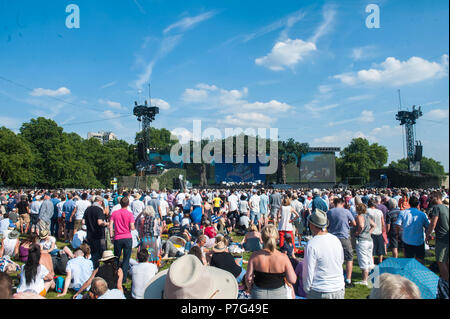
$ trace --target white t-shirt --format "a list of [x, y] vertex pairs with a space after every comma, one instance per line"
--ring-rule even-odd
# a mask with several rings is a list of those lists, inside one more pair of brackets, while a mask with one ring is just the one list
[[78, 289], [89, 279], [92, 274], [93, 270], [94, 270], [92, 261], [85, 258], [81, 256], [68, 260], [66, 267], [66, 272], [68, 269], [71, 273], [72, 278], [70, 286], [72, 288]]
[[128, 206], [131, 207], [132, 214], [133, 212], [134, 219], [136, 219], [140, 213], [144, 210], [145, 206], [145, 205], [142, 201], [138, 200], [134, 200], [131, 205]]
[[190, 218], [183, 218], [181, 222], [181, 227], [187, 226], [189, 225], [191, 221]]
[[34, 279], [34, 280], [31, 281], [29, 285], [26, 284], [26, 280], [25, 273], [24, 269], [25, 265], [22, 265], [20, 277], [20, 283], [18, 288], [17, 289], [17, 293], [23, 292], [27, 290], [31, 290], [35, 292], [36, 294], [40, 294], [45, 288], [44, 283], [44, 278], [49, 274], [49, 270], [43, 265], [39, 265], [37, 268], [37, 273]]
[[169, 207], [169, 205], [167, 201], [165, 200], [160, 200], [161, 217], [163, 217], [167, 216], [168, 211]]
[[176, 199], [177, 205], [183, 205], [184, 200], [185, 198], [185, 194], [183, 193], [179, 193], [178, 195], [177, 193]]
[[279, 226], [279, 230], [282, 231], [292, 231], [293, 229], [292, 223], [290, 221], [292, 212], [291, 214], [291, 211], [292, 207], [290, 206], [282, 206], [281, 212], [281, 216]]
[[62, 217], [63, 208], [63, 204], [64, 205], [66, 201], [62, 201], [58, 203], [57, 203], [56, 207], [57, 207], [58, 214], [58, 218]]
[[373, 232], [371, 233], [374, 235], [381, 235], [382, 233], [382, 226], [381, 222], [384, 217], [384, 216], [381, 210], [374, 208], [368, 208], [367, 211], [367, 213], [369, 216], [374, 222], [376, 226]]
[[256, 195], [253, 195], [250, 199], [249, 203], [252, 208], [251, 207], [251, 211], [259, 212], [260, 210], [260, 196]]
[[228, 197], [229, 206], [229, 210], [232, 211], [234, 211], [238, 209], [238, 201], [239, 201], [237, 196], [233, 194]]
[[[52, 236], [49, 236], [46, 240], [42, 240], [41, 239], [40, 244], [43, 250], [50, 250], [51, 246], [52, 248], [53, 243], [56, 243], [56, 238]], [[56, 249], [56, 246], [55, 247]]]
[[144, 262], [133, 266], [131, 270], [132, 278], [132, 297], [136, 299], [144, 299], [144, 295], [145, 291], [149, 284], [151, 280], [156, 274], [159, 271], [156, 265], [152, 263]]
[[87, 200], [78, 200], [75, 205], [77, 210], [75, 214], [75, 220], [82, 220], [86, 209], [91, 206], [91, 202]]
[[97, 298], [100, 299], [126, 299], [122, 291], [118, 289], [111, 289], [113, 290], [108, 290], [105, 294]]
[[[117, 204], [114, 206], [113, 207], [111, 211], [111, 215], [112, 213], [112, 212], [122, 209], [120, 202], [119, 204]], [[127, 210], [131, 212], [132, 214], [132, 211], [130, 207], [131, 206], [127, 206]]]
[[345, 289], [345, 284], [343, 272], [344, 254], [342, 245], [338, 238], [331, 234], [328, 233], [324, 235], [315, 236], [308, 242], [305, 250], [305, 254], [303, 266], [303, 290], [307, 293], [311, 290], [319, 292], [336, 292]]

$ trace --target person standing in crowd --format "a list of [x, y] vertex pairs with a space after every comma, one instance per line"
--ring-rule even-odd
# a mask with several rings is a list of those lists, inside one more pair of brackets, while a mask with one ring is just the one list
[[20, 232], [23, 233], [28, 233], [28, 232], [30, 225], [30, 209], [28, 201], [28, 197], [25, 195], [20, 196], [20, 201], [15, 205], [18, 210], [20, 225]]
[[261, 230], [261, 225], [260, 204], [260, 193], [255, 189], [254, 188], [253, 193], [253, 194], [250, 198], [249, 203], [250, 213], [250, 217], [251, 223], [256, 224], [260, 232]]
[[376, 226], [375, 222], [371, 219], [367, 213], [367, 209], [366, 205], [361, 202], [356, 204], [356, 209], [357, 213], [356, 222], [357, 225], [355, 233], [356, 241], [356, 251], [358, 259], [358, 263], [360, 268], [362, 272], [362, 281], [355, 283], [367, 286], [368, 284], [368, 279], [369, 271], [375, 267], [373, 263], [373, 240], [371, 235], [374, 230]]
[[232, 228], [236, 228], [235, 227], [237, 223], [238, 216], [239, 218], [238, 207], [239, 199], [236, 192], [233, 190], [231, 190], [230, 194], [228, 197], [228, 207], [229, 211], [227, 216]]
[[58, 231], [57, 235], [56, 235], [58, 239], [63, 239], [63, 234], [67, 233], [66, 232], [65, 227], [65, 215], [63, 211], [63, 204], [64, 206], [66, 200], [66, 196], [65, 194], [61, 194], [60, 196], [60, 200], [57, 204], [56, 206], [58, 217], [57, 219], [58, 223]]
[[317, 209], [319, 209], [326, 212], [327, 210], [328, 212], [328, 206], [326, 202], [321, 196], [321, 191], [318, 189], [314, 189], [313, 191], [312, 208], [312, 212], [313, 212]]
[[291, 202], [287, 195], [285, 195], [282, 201], [282, 206], [279, 213], [277, 214], [278, 226], [279, 235], [280, 241], [279, 246], [283, 248], [284, 244], [285, 237], [288, 233], [290, 235], [292, 246], [295, 247], [295, 241], [293, 233], [292, 216], [293, 214], [296, 218], [299, 216], [295, 210], [291, 205]]
[[53, 216], [51, 217], [50, 232], [52, 236], [57, 237], [59, 232], [58, 226], [58, 210], [57, 205], [60, 201], [60, 200], [57, 193], [53, 193], [51, 196], [51, 200], [53, 204], [54, 208]]
[[436, 261], [438, 264], [441, 277], [448, 282], [449, 278], [449, 208], [442, 203], [442, 197], [440, 193], [438, 193], [433, 195], [434, 204], [431, 208], [431, 221], [426, 233], [426, 237], [427, 241], [431, 239], [431, 234], [435, 231], [436, 236], [435, 247], [435, 251]]
[[302, 236], [303, 230], [303, 222], [301, 217], [303, 213], [303, 205], [298, 199], [298, 195], [299, 194], [295, 193], [292, 196], [293, 200], [291, 201], [291, 205], [298, 215], [298, 217], [294, 219], [293, 224], [295, 227], [297, 238], [299, 243], [301, 243]]
[[75, 208], [75, 202], [73, 199], [73, 195], [70, 193], [67, 194], [67, 199], [63, 206], [63, 212], [65, 216], [65, 242], [67, 243], [72, 241], [74, 233], [74, 221], [72, 217], [72, 214]]
[[420, 204], [418, 198], [412, 195], [409, 200], [409, 209], [401, 211], [395, 224], [397, 227], [397, 232], [403, 231], [402, 240], [404, 244], [405, 256], [407, 258], [415, 258], [423, 264], [425, 257], [425, 237], [424, 232], [429, 227], [430, 223], [426, 214], [418, 209]]
[[[383, 214], [380, 210], [376, 208], [375, 200], [371, 199], [368, 202], [368, 206], [367, 213], [374, 222], [376, 226], [375, 229], [372, 233], [373, 244], [373, 248], [374, 264], [380, 264], [383, 260], [383, 256], [386, 255], [384, 238], [383, 237], [383, 230], [385, 226]], [[375, 263], [375, 257], [378, 257], [377, 263]]]
[[297, 277], [290, 261], [287, 255], [280, 252], [276, 249], [278, 234], [276, 227], [273, 225], [267, 225], [262, 230], [263, 249], [253, 253], [248, 262], [247, 272], [245, 278], [247, 288], [251, 293], [252, 299], [287, 299], [287, 293], [285, 285], [285, 280], [292, 285], [296, 283]]
[[130, 205], [130, 207], [131, 209], [135, 220], [143, 211], [145, 207], [145, 203], [140, 200], [141, 196], [139, 193], [135, 194], [135, 199]]
[[91, 202], [87, 200], [89, 194], [85, 193], [84, 192], [81, 196], [81, 200], [76, 201], [74, 210], [72, 212], [71, 216], [72, 220], [70, 221], [74, 221], [74, 232], [77, 232], [81, 227], [84, 214], [86, 209], [91, 206]]
[[269, 204], [270, 210], [269, 219], [272, 219], [274, 222], [275, 227], [276, 225], [276, 217], [277, 217], [282, 204], [282, 197], [278, 190], [274, 190], [272, 194], [269, 197]]
[[327, 231], [329, 224], [326, 212], [316, 208], [308, 218], [309, 223], [313, 237], [306, 246], [302, 273], [303, 283], [303, 287], [308, 299], [344, 299], [345, 295], [345, 284], [342, 266], [344, 262], [344, 251], [341, 243], [338, 238]]
[[91, 251], [91, 258], [93, 263], [93, 267], [98, 269], [99, 265], [99, 260], [102, 256], [103, 252], [107, 249], [106, 240], [106, 236], [105, 231], [109, 224], [106, 219], [102, 205], [103, 199], [101, 196], [96, 196], [94, 200], [94, 204], [86, 209], [84, 213], [83, 219], [83, 223], [86, 227], [87, 235], [86, 240], [90, 247]]
[[327, 213], [327, 217], [329, 222], [328, 232], [333, 235], [337, 237], [340, 241], [342, 245], [344, 252], [344, 257], [346, 265], [346, 288], [354, 287], [351, 280], [352, 276], [353, 262], [353, 249], [350, 237], [350, 227], [355, 227], [356, 223], [354, 218], [350, 211], [344, 208], [345, 201], [340, 198], [335, 198], [333, 201], [334, 208], [330, 209]]
[[261, 226], [260, 231], [264, 226], [268, 224], [269, 201], [269, 197], [267, 196], [267, 192], [265, 189], [261, 189], [260, 202], [259, 208], [260, 206], [261, 223], [260, 221]]
[[131, 231], [135, 229], [134, 218], [132, 213], [128, 209], [129, 201], [128, 197], [123, 197], [120, 202], [122, 209], [116, 211], [112, 213], [109, 226], [110, 234], [114, 234], [114, 254], [117, 258], [118, 263], [123, 250], [122, 270], [124, 275], [123, 278], [123, 283], [126, 283], [129, 265], [129, 260], [131, 256], [132, 248], [132, 236]]
[[31, 202], [30, 207], [30, 225], [29, 232], [38, 232], [39, 212], [43, 201], [42, 200], [43, 198], [39, 195], [35, 195], [35, 200]]
[[386, 215], [386, 231], [388, 238], [389, 246], [392, 252], [394, 258], [398, 258], [398, 251], [400, 236], [397, 232], [395, 226], [397, 220], [400, 213], [400, 208], [399, 210], [397, 201], [393, 198], [389, 199], [387, 204], [388, 206], [388, 212]]
[[50, 199], [50, 195], [51, 194], [47, 193], [44, 196], [44, 200], [40, 208], [39, 213], [39, 219], [38, 228], [39, 232], [40, 232], [45, 229], [45, 230], [50, 231], [51, 218], [52, 218], [54, 211], [54, 207], [53, 203]]

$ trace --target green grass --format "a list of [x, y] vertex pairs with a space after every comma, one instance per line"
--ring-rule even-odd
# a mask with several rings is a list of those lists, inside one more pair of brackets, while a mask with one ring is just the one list
[[[355, 285], [355, 287], [346, 289], [345, 295], [345, 299], [365, 299], [370, 293], [371, 289], [365, 286], [359, 285]], [[358, 265], [357, 257], [355, 252], [353, 266], [352, 281], [355, 282], [362, 280], [362, 273]], [[48, 299], [72, 299], [74, 293], [70, 288], [66, 296], [59, 298], [57, 297], [57, 293], [54, 291], [49, 291], [46, 297]], [[434, 250], [428, 250], [425, 260], [425, 266], [428, 267], [435, 261]], [[126, 298], [131, 298], [131, 279], [130, 277], [124, 286]], [[14, 287], [18, 286], [19, 280], [18, 273], [11, 274]], [[231, 236], [234, 242], [240, 242], [243, 238], [243, 236], [238, 236], [232, 233]], [[163, 264], [159, 271], [161, 271], [169, 268], [173, 261], [172, 260]], [[70, 244], [59, 241], [57, 241], [56, 246], [60, 249]], [[242, 253], [244, 261], [248, 261], [251, 255], [249, 252]], [[131, 258], [136, 259], [137, 249], [133, 249]], [[399, 253], [399, 257], [404, 257], [403, 253], [400, 249]], [[392, 253], [389, 251], [386, 258], [392, 257]], [[243, 268], [247, 269], [247, 264], [243, 264]], [[16, 262], [20, 265], [24, 263]]]

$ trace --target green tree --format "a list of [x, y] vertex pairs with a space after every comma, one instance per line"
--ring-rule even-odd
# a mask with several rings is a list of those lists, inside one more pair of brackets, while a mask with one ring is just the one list
[[[145, 132], [148, 136], [149, 140], [149, 148], [155, 148], [162, 153], [168, 153], [173, 145], [177, 143], [177, 139], [171, 139], [172, 135], [170, 131], [164, 128], [160, 129], [155, 128], [151, 127]], [[136, 134], [135, 142], [137, 143], [141, 140], [143, 136], [143, 132], [141, 131]]]
[[33, 172], [32, 168], [33, 158], [33, 154], [30, 147], [24, 139], [17, 135], [12, 131], [4, 127], [0, 127], [0, 182], [2, 182], [6, 185], [14, 187], [28, 185], [32, 183], [33, 179]]
[[[421, 165], [420, 172], [436, 176], [443, 176], [445, 175], [445, 171], [443, 166], [440, 162], [435, 160], [431, 158], [423, 157], [421, 161]], [[406, 159], [401, 159], [397, 161], [393, 161], [389, 164], [389, 168], [395, 168], [403, 170], [407, 170], [409, 169], [408, 164], [408, 160]]]
[[283, 141], [279, 141], [279, 147], [278, 154], [279, 158], [278, 161], [277, 182], [282, 184], [286, 184], [287, 179], [286, 172], [286, 166], [290, 163], [297, 162], [298, 169], [300, 168], [302, 155], [308, 153], [309, 145], [306, 143], [300, 143], [296, 141], [292, 138], [287, 139], [289, 140]]
[[388, 153], [387, 148], [376, 143], [370, 144], [368, 140], [363, 138], [356, 138], [351, 141], [351, 143], [340, 153], [341, 157], [337, 162], [338, 175], [344, 179], [347, 177], [362, 177], [369, 181], [369, 173], [371, 169], [376, 169], [381, 168], [386, 164], [388, 157]]

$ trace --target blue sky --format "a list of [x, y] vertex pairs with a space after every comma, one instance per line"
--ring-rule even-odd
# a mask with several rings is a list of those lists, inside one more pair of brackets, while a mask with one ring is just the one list
[[[389, 162], [403, 157], [402, 131], [394, 117], [399, 105], [398, 92], [400, 88], [403, 108], [421, 104], [424, 114], [417, 124], [417, 138], [424, 144], [424, 155], [441, 161], [449, 170], [449, 78], [448, 74], [449, 20], [448, 1], [427, 0], [337, 1], [223, 1], [125, 0], [120, 1], [80, 0], [24, 1], [0, 0], [0, 124], [17, 131], [23, 122], [38, 116], [51, 118], [68, 131], [74, 131], [86, 138], [88, 131], [108, 130], [131, 143], [140, 126], [132, 115], [133, 101], [147, 97], [150, 80], [153, 101], [161, 110], [153, 126], [164, 127], [187, 136], [192, 132], [193, 120], [202, 120], [202, 128], [216, 127], [224, 134], [224, 128], [278, 128], [280, 138], [293, 137], [312, 146], [346, 146], [352, 138], [362, 136], [386, 146], [390, 155]], [[374, 3], [380, 7], [380, 28], [366, 28], [366, 5]], [[73, 3], [80, 8], [80, 29], [66, 28], [66, 6]]]

